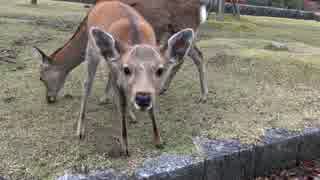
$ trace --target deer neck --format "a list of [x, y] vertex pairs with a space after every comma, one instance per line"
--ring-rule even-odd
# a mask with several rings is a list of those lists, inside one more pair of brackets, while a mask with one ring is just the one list
[[61, 65], [62, 69], [68, 73], [71, 71], [85, 60], [85, 55], [88, 38], [87, 33], [87, 28], [85, 24], [87, 22], [85, 18], [84, 20], [79, 26], [77, 30], [70, 40], [63, 46], [56, 51], [50, 56], [54, 65]]

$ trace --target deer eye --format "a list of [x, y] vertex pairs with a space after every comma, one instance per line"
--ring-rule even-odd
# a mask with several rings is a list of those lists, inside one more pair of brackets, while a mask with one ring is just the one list
[[164, 71], [162, 67], [160, 68], [158, 68], [156, 72], [156, 74], [158, 77], [162, 76], [163, 72]]
[[131, 74], [131, 69], [130, 71], [129, 67], [125, 67], [124, 66], [123, 71], [126, 76], [130, 76]]

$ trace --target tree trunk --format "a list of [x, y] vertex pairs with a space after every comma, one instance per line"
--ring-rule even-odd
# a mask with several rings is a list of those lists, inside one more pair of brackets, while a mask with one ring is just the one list
[[280, 8], [284, 8], [285, 4], [285, 0], [280, 0], [279, 2], [279, 6]]
[[31, 0], [31, 4], [33, 5], [37, 5], [37, 0]]
[[299, 8], [300, 10], [304, 10], [304, 0], [299, 0], [298, 4], [299, 2]]

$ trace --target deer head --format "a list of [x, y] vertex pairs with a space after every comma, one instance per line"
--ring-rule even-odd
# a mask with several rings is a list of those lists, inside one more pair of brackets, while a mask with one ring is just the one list
[[43, 51], [36, 47], [34, 47], [35, 51], [39, 54], [41, 58], [40, 73], [40, 79], [45, 86], [46, 88], [46, 99], [48, 103], [52, 103], [56, 102], [57, 96], [61, 88], [63, 87], [67, 73], [61, 65], [58, 65], [54, 64], [52, 59], [43, 52]]
[[194, 37], [194, 33], [192, 29], [185, 29], [173, 35], [168, 41], [165, 50], [152, 45], [143, 44], [133, 45], [124, 44], [114, 39], [112, 35], [103, 31], [97, 27], [92, 27], [90, 30], [90, 35], [102, 58], [110, 65], [113, 77], [115, 77], [115, 82], [116, 86], [126, 97], [127, 101], [137, 109], [142, 111], [151, 109], [155, 105], [156, 99], [159, 94], [161, 82], [165, 73], [169, 68], [170, 64], [174, 63], [182, 59], [188, 51], [192, 43]]

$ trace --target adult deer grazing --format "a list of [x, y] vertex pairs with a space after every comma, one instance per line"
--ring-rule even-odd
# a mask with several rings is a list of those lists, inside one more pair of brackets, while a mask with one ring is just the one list
[[157, 97], [160, 92], [160, 85], [162, 77], [168, 67], [168, 63], [174, 63], [180, 61], [189, 50], [192, 44], [194, 36], [193, 30], [189, 28], [180, 31], [169, 38], [165, 49], [161, 49], [157, 45], [155, 33], [152, 27], [139, 13], [129, 6], [117, 1], [98, 3], [89, 13], [86, 25], [89, 30], [88, 35], [88, 40], [85, 59], [88, 64], [88, 71], [87, 78], [84, 85], [84, 92], [81, 104], [81, 110], [77, 128], [77, 134], [81, 139], [84, 137], [86, 124], [85, 117], [87, 103], [87, 99], [90, 94], [96, 71], [98, 65], [100, 60], [106, 61], [110, 69], [111, 86], [115, 95], [117, 109], [119, 110], [122, 127], [122, 138], [123, 152], [128, 156], [127, 124], [126, 121], [126, 114], [130, 107], [134, 107], [138, 110], [148, 112], [153, 125], [154, 141], [156, 146], [161, 146], [161, 140], [156, 121], [156, 117]]
[[[169, 36], [185, 28], [191, 28], [196, 32], [201, 22], [205, 22], [209, 8], [213, 6], [210, 3], [214, 0], [119, 0], [133, 7], [149, 22], [150, 22], [155, 31], [158, 43], [162, 39], [168, 40]], [[50, 103], [55, 102], [59, 91], [63, 87], [66, 77], [70, 71], [84, 61], [85, 50], [87, 43], [87, 18], [85, 18], [69, 41], [62, 47], [49, 56], [45, 55], [44, 52], [37, 48], [42, 56], [42, 66], [40, 70], [40, 78], [46, 87], [47, 101]], [[205, 68], [202, 54], [194, 43], [188, 54], [196, 65], [199, 73], [201, 88], [201, 100], [205, 101], [207, 97], [208, 92]], [[167, 73], [167, 81], [163, 81], [163, 87], [161, 91], [164, 92], [168, 87], [173, 77], [182, 65], [183, 61], [182, 60], [171, 64], [172, 71]], [[111, 0], [102, 0], [106, 2]]]
[[88, 31], [86, 23], [87, 23], [87, 17], [85, 17], [78, 27], [76, 31], [66, 44], [57, 50], [48, 57], [43, 51], [36, 47], [35, 48], [36, 52], [40, 53], [42, 62], [40, 68], [40, 79], [44, 84], [46, 88], [46, 99], [48, 103], [55, 103], [59, 92], [63, 86], [65, 82], [67, 75], [76, 67], [84, 61], [88, 38]]

